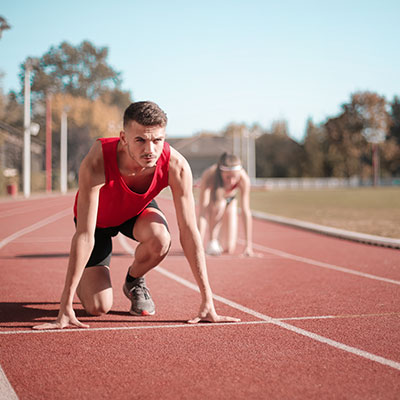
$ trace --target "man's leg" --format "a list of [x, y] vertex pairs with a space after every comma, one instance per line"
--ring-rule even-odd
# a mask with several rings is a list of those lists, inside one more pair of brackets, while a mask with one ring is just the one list
[[124, 293], [131, 301], [131, 305], [130, 314], [139, 316], [155, 315], [155, 306], [147, 287], [143, 276], [151, 269], [158, 265], [165, 257], [169, 251], [171, 240], [166, 221], [161, 211], [152, 207], [148, 207], [140, 214], [135, 222], [132, 230], [133, 234], [133, 238], [139, 242], [135, 252], [135, 257], [133, 262], [129, 269], [123, 288]]
[[81, 279], [77, 289], [77, 294], [83, 306], [88, 314], [95, 315], [101, 315], [107, 313], [111, 309], [113, 302], [113, 294], [110, 276], [109, 267], [101, 265], [99, 266], [94, 266], [85, 268]]
[[114, 228], [96, 228], [95, 233], [95, 244], [77, 289], [77, 294], [83, 306], [88, 314], [95, 315], [101, 315], [106, 313], [111, 309], [113, 302], [113, 293], [111, 283], [109, 268], [112, 250], [112, 237], [118, 233]]
[[139, 243], [135, 252], [135, 258], [128, 271], [131, 276], [135, 278], [142, 277], [150, 270], [159, 264], [164, 259], [168, 252], [170, 247], [171, 241], [170, 235], [166, 226], [165, 218], [160, 210], [150, 207], [142, 212], [135, 223], [133, 230], [133, 236]]

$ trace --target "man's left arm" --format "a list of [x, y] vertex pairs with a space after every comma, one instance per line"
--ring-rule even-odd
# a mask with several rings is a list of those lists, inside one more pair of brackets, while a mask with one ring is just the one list
[[197, 225], [196, 220], [195, 204], [192, 189], [192, 174], [189, 166], [186, 160], [175, 150], [171, 148], [171, 157], [169, 171], [169, 184], [171, 188], [179, 228], [180, 240], [183, 250], [188, 261], [195, 279], [199, 287], [202, 299], [200, 309], [197, 317], [187, 322], [196, 323], [201, 321], [220, 322], [236, 322], [241, 320], [236, 318], [221, 316], [217, 315], [213, 304], [212, 293], [209, 283], [203, 246]]

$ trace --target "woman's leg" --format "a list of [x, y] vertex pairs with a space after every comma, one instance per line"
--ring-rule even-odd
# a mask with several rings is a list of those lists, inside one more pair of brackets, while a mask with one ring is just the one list
[[222, 221], [221, 228], [221, 233], [220, 235], [221, 239], [221, 243], [223, 250], [229, 254], [234, 253], [236, 247], [237, 241], [238, 221], [237, 204], [237, 200], [233, 199], [230, 204], [226, 206]]

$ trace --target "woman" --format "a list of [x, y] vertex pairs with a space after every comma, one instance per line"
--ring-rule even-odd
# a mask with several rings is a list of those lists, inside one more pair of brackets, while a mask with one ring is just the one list
[[250, 180], [246, 172], [242, 167], [240, 159], [236, 156], [232, 154], [224, 153], [217, 164], [211, 166], [203, 173], [200, 184], [199, 213], [198, 224], [203, 242], [204, 240], [208, 223], [210, 238], [206, 251], [209, 255], [219, 255], [224, 252], [231, 254], [235, 251], [237, 239], [238, 223], [237, 225], [238, 216], [237, 196], [240, 195], [242, 215], [244, 226], [246, 245], [243, 254], [246, 256], [253, 256], [252, 243], [252, 218], [249, 204]]

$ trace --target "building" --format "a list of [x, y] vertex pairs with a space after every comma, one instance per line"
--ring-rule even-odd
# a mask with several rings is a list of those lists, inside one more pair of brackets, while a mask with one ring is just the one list
[[204, 170], [218, 161], [219, 157], [225, 152], [232, 153], [233, 149], [233, 142], [232, 138], [228, 137], [213, 135], [199, 135], [188, 138], [167, 138], [168, 143], [185, 157], [189, 163], [195, 180], [199, 179]]

